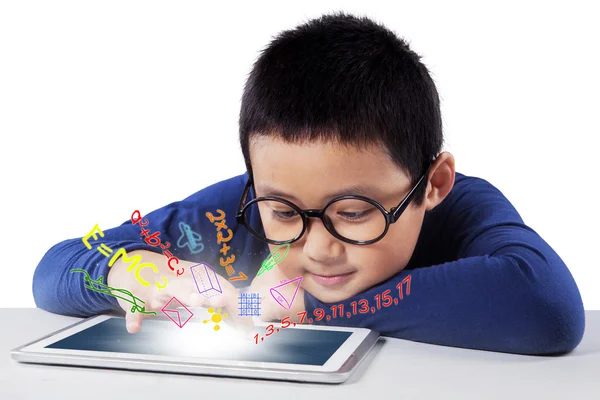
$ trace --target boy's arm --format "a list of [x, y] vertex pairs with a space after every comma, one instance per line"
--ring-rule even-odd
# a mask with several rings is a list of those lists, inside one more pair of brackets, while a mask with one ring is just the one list
[[[103, 276], [103, 283], [107, 285], [110, 258], [106, 257], [99, 252], [97, 247], [101, 243], [113, 250], [123, 248], [128, 254], [135, 250], [148, 248], [143, 242], [132, 240], [115, 240], [107, 241], [102, 238], [96, 242], [89, 242], [93, 247], [89, 251], [80, 238], [66, 240], [52, 247], [44, 256], [35, 270], [33, 280], [33, 293], [36, 304], [39, 308], [58, 314], [81, 317], [85, 317], [110, 311], [120, 309], [116, 298], [86, 288], [84, 273], [71, 273], [70, 270], [76, 269], [85, 270], [93, 281]], [[129, 229], [119, 229], [127, 226], [116, 228], [123, 238]]]
[[[91, 248], [86, 247], [81, 238], [66, 240], [52, 247], [44, 256], [36, 269], [33, 279], [33, 294], [37, 306], [50, 312], [75, 316], [88, 316], [120, 309], [116, 298], [85, 288], [84, 273], [70, 273], [71, 269], [81, 269], [87, 272], [93, 281], [103, 276], [103, 282], [107, 285], [110, 259], [122, 248], [128, 255], [135, 250], [141, 250], [142, 262], [150, 258], [143, 253], [163, 253], [165, 266], [170, 254], [186, 265], [183, 261], [206, 262], [225, 279], [248, 276], [247, 280], [241, 279], [230, 282], [236, 287], [247, 285], [258, 267], [242, 254], [255, 252], [256, 244], [243, 229], [239, 229], [235, 217], [240, 196], [247, 178], [244, 174], [210, 186], [179, 202], [175, 202], [148, 214], [141, 212], [142, 220], [135, 225], [129, 220], [120, 226], [113, 228], [98, 226], [104, 236], [97, 232], [87, 240]], [[231, 239], [225, 243], [219, 243], [217, 227], [205, 214], [210, 211], [218, 220], [218, 208], [225, 213], [225, 224], [220, 228], [223, 239]], [[194, 233], [199, 246], [193, 249], [185, 244], [189, 238], [181, 230], [186, 228], [179, 223], [185, 223]], [[174, 271], [167, 273], [168, 282], [174, 282], [178, 277], [176, 273], [181, 267], [173, 260]], [[152, 246], [157, 241], [151, 239], [149, 245], [145, 240], [155, 232], [159, 232], [160, 245]], [[235, 260], [228, 268], [221, 266], [220, 261], [231, 260], [233, 255]], [[219, 251], [227, 244], [229, 248], [225, 256]], [[89, 231], [95, 223], [91, 214]], [[134, 210], [130, 210], [124, 217], [128, 219]], [[142, 236], [142, 229], [148, 229], [146, 236]], [[150, 282], [153, 287], [158, 277]], [[121, 256], [112, 268], [123, 259]], [[82, 237], [89, 232], [82, 232]], [[233, 270], [234, 274], [227, 276]]]
[[[565, 264], [551, 247], [534, 231], [525, 225], [515, 209], [500, 191], [484, 180], [476, 178], [464, 178], [457, 182], [451, 196], [429, 213], [434, 214], [428, 221], [437, 238], [420, 238], [421, 246], [415, 258], [424, 260], [436, 258], [429, 251], [448, 251], [454, 261], [413, 269], [406, 269], [382, 284], [344, 302], [344, 312], [352, 311], [351, 302], [365, 299], [369, 301], [369, 312], [346, 318], [331, 319], [327, 325], [348, 325], [372, 328], [385, 335], [422, 342], [468, 348], [523, 354], [548, 354], [572, 351], [582, 339], [585, 324], [583, 304], [576, 283]], [[398, 298], [398, 304], [382, 307], [372, 315], [370, 308], [378, 306], [374, 296], [387, 292], [393, 298]], [[327, 315], [332, 315], [331, 305], [321, 303], [308, 293], [304, 295], [310, 317], [316, 308], [322, 307]], [[403, 281], [403, 300], [399, 299], [400, 294], [398, 286]], [[408, 276], [410, 276], [410, 295], [406, 292]], [[435, 247], [427, 243], [442, 242], [442, 247]]]

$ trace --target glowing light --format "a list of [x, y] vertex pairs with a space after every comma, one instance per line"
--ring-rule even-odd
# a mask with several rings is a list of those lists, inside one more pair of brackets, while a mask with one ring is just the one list
[[218, 308], [216, 312], [215, 313], [215, 308], [211, 307], [207, 310], [210, 314], [214, 314], [210, 317], [210, 320], [203, 320], [204, 325], [205, 324], [212, 321], [215, 325], [213, 329], [217, 332], [220, 328], [221, 327], [217, 324], [223, 320], [223, 319], [228, 317], [228, 314], [224, 313], [225, 314], [221, 315], [222, 308]]

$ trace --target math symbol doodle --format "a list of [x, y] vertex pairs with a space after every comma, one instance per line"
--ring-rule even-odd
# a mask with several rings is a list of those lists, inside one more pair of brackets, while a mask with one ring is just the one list
[[303, 278], [301, 276], [294, 279], [280, 284], [280, 285], [271, 288], [270, 292], [272, 296], [283, 308], [290, 309], [292, 305], [297, 293]]
[[[71, 269], [71, 273], [79, 272], [84, 274], [84, 286], [88, 289], [114, 297], [121, 299], [132, 304], [131, 312], [133, 313], [138, 312], [142, 314], [156, 315], [156, 312], [152, 312], [146, 311], [145, 302], [140, 299], [127, 290], [114, 288], [104, 284], [104, 277], [102, 276], [93, 281], [88, 273], [88, 272], [82, 269]], [[127, 298], [117, 295], [122, 294], [128, 296]], [[141, 306], [137, 303], [141, 303]]]
[[180, 301], [176, 297], [172, 297], [165, 305], [161, 310], [165, 315], [179, 327], [181, 328], [192, 318], [194, 314]]
[[239, 297], [239, 316], [260, 316], [260, 303], [261, 301], [259, 293], [251, 293], [243, 292]]
[[[125, 249], [121, 248], [114, 254], [114, 250], [104, 244], [100, 244], [97, 248], [98, 251], [106, 257], [112, 256], [108, 264], [111, 268], [117, 259], [122, 256], [122, 262], [127, 263], [131, 265], [127, 268], [127, 272], [131, 272], [135, 270], [134, 274], [137, 280], [144, 286], [150, 286], [150, 284], [141, 277], [140, 272], [145, 268], [151, 268], [155, 274], [159, 272], [155, 264], [149, 263], [141, 263], [142, 259], [140, 255], [136, 254], [135, 256], [129, 257]], [[92, 236], [97, 241], [96, 231], [103, 238], [104, 234], [97, 223], [92, 229], [82, 240], [85, 245], [89, 250], [93, 247], [89, 244], [89, 240]], [[160, 277], [164, 279], [161, 287], [157, 281], [156, 285], [159, 291], [165, 287], [168, 283], [165, 277]], [[170, 265], [170, 260], [169, 261], [169, 267]]]
[[[174, 267], [170, 264], [175, 260], [175, 264], [179, 264], [179, 259], [170, 252], [171, 251], [165, 250], [171, 246], [170, 242], [166, 241], [165, 244], [161, 244], [160, 232], [155, 232], [149, 235], [150, 230], [142, 227], [149, 225], [149, 221], [145, 219], [146, 223], [143, 222], [141, 214], [139, 210], [135, 210], [132, 214], [131, 221], [133, 225], [139, 224], [142, 229], [140, 236], [145, 236], [145, 242], [153, 247], [160, 247], [160, 249], [164, 250], [163, 253], [168, 259], [168, 265], [171, 271], [175, 271]], [[181, 272], [179, 269], [176, 271], [178, 276], [182, 275], [186, 269], [181, 267]], [[159, 286], [158, 281], [156, 284], [160, 291], [165, 286]]]
[[[271, 270], [275, 266], [281, 262], [285, 258], [289, 251], [290, 244], [283, 244], [275, 247], [268, 257], [263, 262], [260, 269], [257, 274], [258, 277], [264, 272]], [[283, 255], [278, 251], [285, 246], [285, 252]]]
[[180, 238], [178, 239], [177, 246], [181, 248], [187, 246], [192, 254], [196, 254], [204, 250], [204, 246], [202, 242], [201, 244], [202, 236], [194, 231], [192, 231], [191, 227], [183, 222], [179, 222], [179, 227], [181, 234]]
[[221, 286], [217, 277], [216, 271], [209, 265], [205, 263], [200, 263], [189, 268], [195, 282], [199, 293], [204, 295], [205, 297], [209, 298], [223, 293]]

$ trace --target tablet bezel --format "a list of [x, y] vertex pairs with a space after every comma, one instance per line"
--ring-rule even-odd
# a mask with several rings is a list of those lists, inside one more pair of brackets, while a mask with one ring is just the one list
[[[340, 370], [348, 361], [369, 335], [378, 334], [368, 329], [361, 328], [302, 325], [285, 329], [325, 330], [351, 332], [350, 336], [346, 340], [323, 365], [311, 365], [248, 361], [237, 361], [208, 358], [139, 354], [141, 353], [128, 353], [48, 348], [45, 347], [90, 327], [112, 318], [124, 319], [113, 315], [100, 315], [83, 320], [13, 350], [13, 358], [18, 359], [17, 355], [38, 355], [45, 359], [61, 357], [73, 360], [84, 358], [91, 360], [119, 360], [123, 361], [170, 364], [182, 364], [204, 366], [213, 368], [217, 367], [225, 368], [263, 370], [287, 372], [326, 373], [332, 373]], [[269, 325], [268, 323], [256, 323], [255, 325], [265, 327]]]

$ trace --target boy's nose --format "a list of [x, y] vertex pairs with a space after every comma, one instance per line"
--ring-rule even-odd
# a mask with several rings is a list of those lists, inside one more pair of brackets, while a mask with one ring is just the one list
[[317, 262], [327, 264], [341, 255], [344, 250], [344, 246], [342, 242], [336, 238], [326, 229], [321, 220], [312, 218], [308, 220], [306, 231], [303, 238], [304, 240], [304, 252], [309, 258]]

